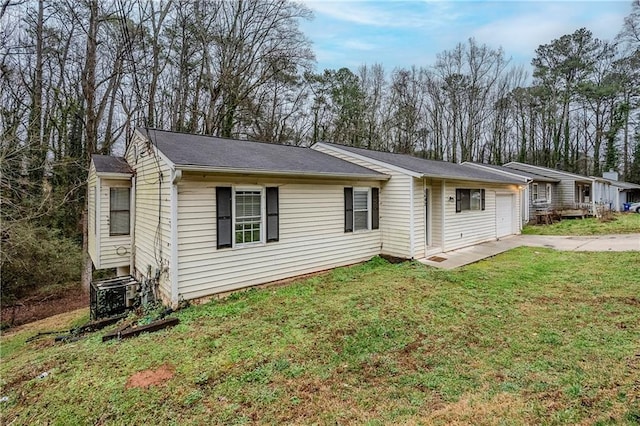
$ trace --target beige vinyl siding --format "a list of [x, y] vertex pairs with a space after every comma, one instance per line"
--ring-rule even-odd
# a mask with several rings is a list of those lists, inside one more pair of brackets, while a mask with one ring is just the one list
[[88, 178], [88, 190], [87, 194], [88, 200], [87, 224], [88, 238], [88, 253], [96, 269], [99, 266], [97, 250], [97, 237], [96, 233], [98, 229], [96, 225], [96, 207], [95, 203], [98, 178], [97, 177], [95, 168], [92, 161], [89, 171]]
[[431, 247], [433, 250], [442, 249], [442, 208], [443, 210], [442, 201], [442, 180], [426, 179], [426, 185], [431, 188], [431, 230]]
[[423, 258], [425, 251], [425, 212], [424, 189], [423, 178], [413, 178], [413, 189], [414, 201], [413, 205], [414, 217], [414, 247], [413, 258]]
[[[411, 258], [410, 243], [410, 188], [413, 178], [408, 175], [367, 161], [352, 157], [342, 152], [337, 152], [331, 149], [316, 145], [314, 149], [319, 151], [387, 175], [392, 176], [389, 180], [383, 181], [380, 194], [380, 228], [382, 232], [382, 254], [406, 258]], [[414, 256], [421, 257], [420, 253], [414, 251]], [[420, 194], [422, 191], [422, 185], [420, 185]]]
[[[444, 250], [448, 251], [495, 239], [496, 235], [496, 193], [511, 193], [515, 197], [513, 219], [514, 224], [521, 223], [518, 217], [519, 198], [517, 188], [513, 186], [485, 184], [476, 182], [456, 181], [447, 181], [444, 196], [447, 201], [451, 196], [455, 201], [456, 193], [456, 188], [467, 189], [485, 189], [485, 210], [456, 212], [456, 202], [445, 202], [445, 209]], [[516, 234], [517, 230], [513, 229]]]
[[[370, 182], [327, 182], [238, 178], [196, 179], [185, 175], [178, 186], [178, 291], [181, 298], [191, 299], [261, 284], [368, 260], [380, 252], [381, 230], [358, 231], [350, 233], [344, 233], [344, 186], [369, 187], [378, 185]], [[279, 186], [279, 241], [234, 248], [216, 249], [216, 186], [231, 186], [237, 185]]]
[[155, 148], [147, 144], [145, 140], [136, 134], [125, 156], [128, 163], [136, 171], [135, 182], [135, 259], [134, 266], [137, 277], [154, 278], [159, 272], [159, 280], [161, 296], [166, 300], [170, 300], [171, 292], [170, 273], [169, 269], [171, 256], [170, 219], [171, 176], [169, 165], [156, 153]]
[[100, 179], [100, 247], [99, 252], [101, 269], [130, 266], [131, 244], [131, 239], [130, 235], [116, 236], [110, 236], [110, 188], [125, 188], [130, 187], [130, 181], [125, 179]]

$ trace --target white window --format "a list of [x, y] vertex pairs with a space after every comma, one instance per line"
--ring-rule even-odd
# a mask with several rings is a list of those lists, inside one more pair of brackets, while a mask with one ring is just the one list
[[354, 231], [370, 229], [370, 218], [369, 214], [370, 210], [370, 190], [367, 188], [354, 188], [353, 193], [353, 203]]
[[538, 196], [538, 185], [537, 183], [533, 183], [532, 186], [532, 191], [533, 201], [537, 201], [539, 199]]
[[262, 189], [238, 189], [235, 191], [234, 204], [234, 217], [235, 229], [234, 227], [235, 244], [257, 243], [262, 241], [262, 222], [263, 216]]
[[110, 188], [110, 236], [125, 235], [129, 235], [130, 231], [130, 188]]
[[552, 198], [552, 188], [551, 184], [546, 184], [546, 199], [547, 203], [550, 203]]

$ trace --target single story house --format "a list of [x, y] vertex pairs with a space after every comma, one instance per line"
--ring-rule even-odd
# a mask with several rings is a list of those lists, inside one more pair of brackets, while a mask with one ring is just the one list
[[522, 222], [520, 214], [521, 192], [526, 183], [522, 179], [490, 171], [442, 161], [429, 160], [407, 155], [383, 152], [322, 142], [312, 145], [313, 149], [377, 171], [391, 177], [381, 185], [381, 204], [380, 208], [382, 240], [382, 253], [405, 258], [423, 258], [436, 254], [519, 233], [522, 228]]
[[512, 169], [504, 166], [492, 165], [482, 163], [464, 162], [463, 165], [481, 168], [501, 173], [521, 179], [525, 182], [526, 186], [523, 191], [521, 215], [524, 224], [534, 219], [537, 212], [555, 210], [559, 208], [558, 187], [560, 180], [525, 171]]
[[618, 179], [619, 177], [617, 172], [611, 170], [608, 172], [603, 172], [603, 179], [606, 179], [610, 185], [610, 197], [613, 201], [613, 209], [617, 211], [624, 211], [624, 203], [632, 203], [640, 201], [640, 185], [632, 183], [620, 181]]
[[572, 210], [581, 210], [585, 212], [589, 215], [595, 215], [598, 208], [610, 209], [614, 201], [610, 198], [609, 183], [605, 180], [601, 178], [589, 177], [563, 171], [517, 162], [510, 162], [504, 165], [507, 168], [522, 172], [533, 173], [541, 176], [560, 181], [556, 184], [557, 196], [553, 195], [552, 208], [562, 211], [568, 212]]
[[175, 305], [181, 300], [196, 299], [364, 261], [379, 254], [408, 258], [419, 258], [520, 232], [521, 181], [497, 173], [449, 163], [425, 160], [409, 156], [376, 152], [323, 143], [315, 144], [314, 149], [196, 135], [151, 129], [138, 129], [122, 157], [93, 156], [88, 181], [89, 205], [89, 253], [96, 269], [117, 268], [118, 275], [131, 275], [140, 282], [150, 284], [165, 303]]

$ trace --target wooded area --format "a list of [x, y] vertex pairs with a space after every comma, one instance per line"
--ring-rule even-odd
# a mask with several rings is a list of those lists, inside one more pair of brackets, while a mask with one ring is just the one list
[[[312, 19], [312, 12], [301, 4], [285, 0], [196, 1], [192, 0], [2, 0], [0, 14], [2, 30], [0, 91], [2, 230], [2, 295], [46, 281], [75, 279], [79, 273], [87, 171], [91, 153], [121, 154], [137, 126], [307, 146], [320, 140], [457, 162], [474, 161], [498, 164], [513, 160], [548, 166], [589, 175], [600, 175], [603, 170], [617, 169], [625, 180], [640, 183], [640, 0], [634, 0], [616, 40], [599, 40], [585, 27], [554, 40], [545, 40], [533, 54], [531, 77], [522, 66], [513, 66], [502, 48], [483, 45], [471, 39], [439, 54], [434, 65], [386, 70], [382, 64], [364, 64], [360, 68], [316, 71], [313, 46], [299, 27], [301, 19]], [[65, 270], [52, 274], [53, 263], [64, 257]]]

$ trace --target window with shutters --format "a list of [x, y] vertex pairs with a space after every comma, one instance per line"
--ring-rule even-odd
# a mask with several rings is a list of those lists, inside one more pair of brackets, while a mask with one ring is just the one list
[[235, 190], [235, 244], [242, 244], [262, 242], [262, 190]]
[[369, 189], [354, 188], [353, 195], [353, 203], [354, 225], [354, 231], [363, 230], [369, 230]]
[[379, 188], [356, 188], [346, 187], [344, 190], [344, 197], [345, 228], [345, 232], [349, 232], [376, 229], [379, 229]]
[[130, 235], [130, 188], [110, 188], [110, 236], [115, 236]]
[[485, 189], [456, 189], [456, 212], [469, 211], [485, 210]]
[[279, 187], [216, 187], [217, 229], [217, 249], [236, 247], [245, 245], [265, 242], [270, 243], [279, 241]]

